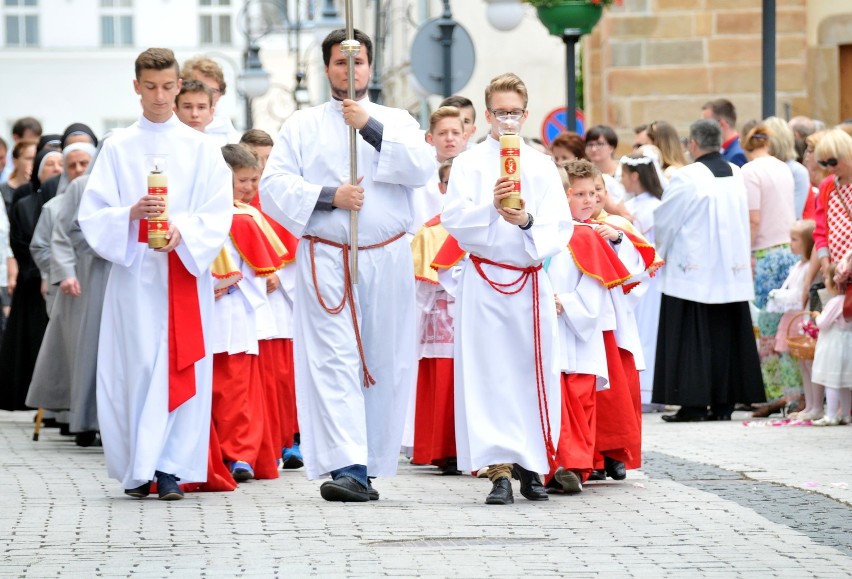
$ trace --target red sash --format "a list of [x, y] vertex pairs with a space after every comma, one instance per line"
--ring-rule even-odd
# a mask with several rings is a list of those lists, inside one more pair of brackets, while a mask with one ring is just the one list
[[[195, 363], [203, 358], [205, 354], [197, 280], [186, 268], [175, 250], [168, 253], [168, 343], [169, 365], [169, 412], [173, 411], [196, 394]], [[138, 239], [139, 243], [147, 243], [148, 239], [147, 219], [140, 219]]]
[[168, 255], [168, 297], [169, 377], [169, 413], [194, 396], [196, 392], [195, 371], [195, 363], [205, 356], [202, 323], [196, 278], [187, 270], [176, 251], [170, 251]]

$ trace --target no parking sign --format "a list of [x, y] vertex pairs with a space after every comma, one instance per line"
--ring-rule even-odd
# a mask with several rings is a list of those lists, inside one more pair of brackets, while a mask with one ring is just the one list
[[[550, 146], [550, 144], [557, 135], [567, 130], [567, 118], [566, 107], [561, 107], [555, 109], [548, 114], [543, 121], [541, 130], [542, 140], [546, 146]], [[577, 133], [584, 136], [584, 112], [580, 109], [576, 109], [576, 115]]]

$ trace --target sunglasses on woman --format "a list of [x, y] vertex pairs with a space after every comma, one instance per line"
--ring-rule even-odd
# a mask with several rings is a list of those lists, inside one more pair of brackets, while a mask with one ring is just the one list
[[826, 160], [821, 160], [817, 161], [817, 163], [821, 168], [836, 167], [838, 164], [838, 160], [835, 158], [830, 158]]

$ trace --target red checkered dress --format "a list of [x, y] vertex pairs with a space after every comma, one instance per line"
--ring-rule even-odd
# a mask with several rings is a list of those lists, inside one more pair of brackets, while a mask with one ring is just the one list
[[846, 206], [852, 209], [852, 184], [839, 185], [835, 181], [835, 187], [829, 192], [826, 215], [828, 247], [831, 261], [838, 261], [852, 246], [852, 218], [842, 203], [841, 198], [846, 202]]

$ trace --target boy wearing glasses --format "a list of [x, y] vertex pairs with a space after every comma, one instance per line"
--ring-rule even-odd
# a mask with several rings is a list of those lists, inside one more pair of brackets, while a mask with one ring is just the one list
[[455, 158], [441, 222], [470, 257], [460, 275], [455, 318], [455, 396], [457, 457], [459, 471], [475, 471], [487, 466], [493, 486], [486, 504], [510, 504], [514, 502], [510, 477], [520, 478], [522, 495], [532, 501], [549, 499], [538, 474], [551, 471], [560, 423], [559, 369], [555, 351], [557, 328], [552, 288], [542, 269], [542, 262], [565, 248], [572, 233], [571, 215], [559, 175], [552, 159], [522, 143], [520, 147], [521, 209], [503, 208], [500, 203], [514, 191], [513, 181], [500, 176], [500, 126], [511, 119], [521, 126], [527, 117], [527, 90], [522, 80], [511, 72], [494, 78], [485, 90], [486, 120], [492, 128], [486, 140]]

